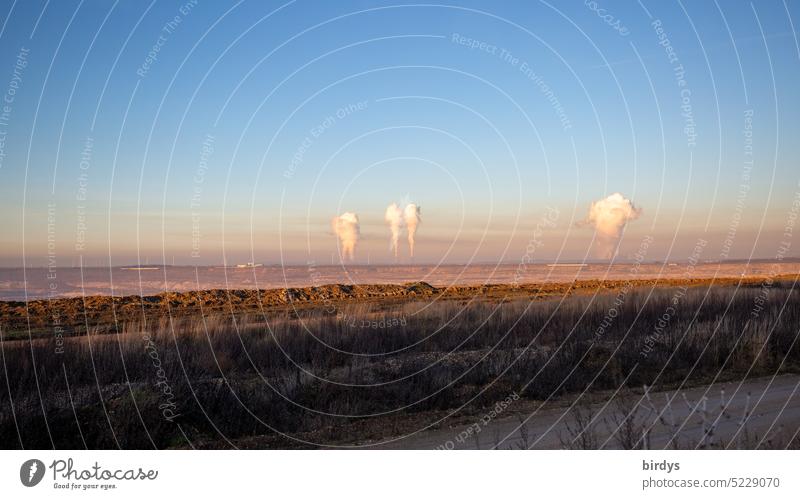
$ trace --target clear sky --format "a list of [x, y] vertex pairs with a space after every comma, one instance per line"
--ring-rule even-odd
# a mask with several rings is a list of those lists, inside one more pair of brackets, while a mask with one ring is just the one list
[[[592, 226], [581, 225], [592, 202], [619, 191], [642, 211], [628, 223], [618, 249], [621, 258], [631, 258], [645, 237], [653, 237], [647, 259], [686, 260], [699, 239], [709, 241], [703, 258], [773, 258], [779, 252], [800, 186], [798, 144], [800, 113], [800, 52], [794, 26], [800, 27], [800, 1], [652, 1], [483, 2], [463, 0], [421, 5], [378, 0], [269, 2], [4, 0], [0, 5], [0, 89], [4, 99], [0, 124], [0, 205], [3, 215], [0, 266], [47, 265], [48, 255], [60, 264], [118, 265], [135, 263], [220, 264], [253, 260], [265, 263], [328, 263], [338, 247], [330, 219], [345, 212], [356, 212], [361, 223], [355, 262], [393, 262], [384, 212], [388, 203], [409, 200], [421, 206], [416, 262], [518, 262], [527, 255], [537, 261], [595, 259]], [[400, 261], [408, 261], [408, 247], [401, 245]], [[799, 256], [797, 241], [786, 256]]]

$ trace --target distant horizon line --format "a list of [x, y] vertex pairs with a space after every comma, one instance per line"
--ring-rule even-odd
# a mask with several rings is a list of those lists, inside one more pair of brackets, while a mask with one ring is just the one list
[[[108, 265], [61, 266], [51, 267], [45, 265], [17, 266], [8, 266], [0, 265], [0, 270], [33, 269], [93, 269], [156, 270], [168, 268], [213, 268], [243, 270], [251, 270], [262, 268], [312, 267], [317, 268], [344, 267], [349, 268], [358, 267], [362, 268], [375, 267], [416, 267], [420, 266], [443, 267], [496, 266], [558, 266], [631, 264], [637, 260], [632, 259], [600, 260], [560, 260], [525, 263], [521, 262], [496, 262], [484, 261], [453, 263], [428, 262], [384, 263], [336, 263], [332, 264], [300, 263], [272, 263], [236, 264], [232, 265], [214, 264], [193, 265], [189, 264], [173, 264], [139, 263]], [[774, 258], [752, 258], [710, 259], [699, 262], [704, 264], [719, 263], [800, 262], [800, 257]], [[654, 259], [641, 261], [642, 264], [673, 264], [688, 263], [683, 259], [669, 260]]]

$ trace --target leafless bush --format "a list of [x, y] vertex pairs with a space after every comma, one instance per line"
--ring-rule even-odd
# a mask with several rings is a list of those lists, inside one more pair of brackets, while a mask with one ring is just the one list
[[596, 426], [598, 421], [593, 407], [582, 399], [582, 401], [571, 408], [568, 418], [565, 422], [565, 431], [559, 435], [562, 447], [566, 449], [576, 449], [585, 450], [598, 449], [600, 442]]
[[614, 398], [611, 415], [604, 419], [608, 432], [620, 448], [627, 450], [640, 449], [646, 448], [648, 442], [645, 437], [648, 429], [648, 421], [647, 416], [642, 409], [642, 397], [636, 395], [629, 390], [624, 390]]

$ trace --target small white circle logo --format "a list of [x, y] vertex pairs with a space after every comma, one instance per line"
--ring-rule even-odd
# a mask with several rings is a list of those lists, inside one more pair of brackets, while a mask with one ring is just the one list
[[23, 463], [20, 469], [20, 479], [23, 485], [27, 487], [33, 487], [40, 483], [45, 474], [45, 467], [43, 462], [37, 459], [30, 459]]

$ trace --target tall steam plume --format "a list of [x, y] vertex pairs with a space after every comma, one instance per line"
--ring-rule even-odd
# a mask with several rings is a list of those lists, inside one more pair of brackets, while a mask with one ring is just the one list
[[341, 250], [340, 252], [342, 260], [349, 259], [351, 262], [354, 258], [356, 245], [360, 236], [360, 225], [358, 217], [355, 213], [347, 212], [339, 216], [333, 218], [331, 222], [332, 229], [339, 239]]
[[421, 222], [420, 213], [420, 209], [416, 204], [410, 203], [404, 209], [404, 220], [407, 228], [410, 253], [410, 257], [413, 258], [414, 254], [415, 240], [415, 236], [418, 226]]
[[391, 233], [390, 249], [394, 252], [393, 253], [396, 260], [398, 256], [398, 243], [403, 223], [403, 213], [399, 206], [394, 202], [387, 207], [385, 214], [385, 221], [389, 226]]
[[618, 244], [625, 226], [629, 221], [636, 220], [642, 213], [641, 208], [637, 207], [620, 193], [614, 193], [591, 204], [587, 218], [582, 224], [594, 227], [597, 235], [598, 257], [612, 259], [616, 254]]

